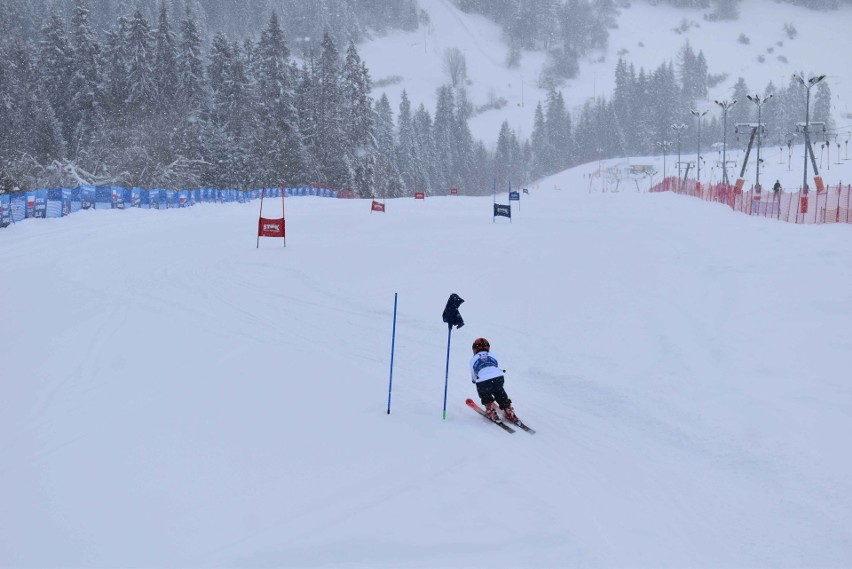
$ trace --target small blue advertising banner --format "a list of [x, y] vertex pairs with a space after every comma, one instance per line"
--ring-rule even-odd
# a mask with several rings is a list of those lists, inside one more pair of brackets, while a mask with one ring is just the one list
[[113, 186], [111, 188], [111, 203], [113, 209], [125, 209], [124, 188]]
[[11, 199], [11, 213], [12, 221], [16, 223], [22, 221], [26, 218], [27, 204], [27, 195], [22, 192], [20, 193], [12, 194]]
[[46, 217], [48, 189], [40, 189], [32, 192], [33, 196], [33, 204], [32, 217], [37, 218], [44, 218]]
[[68, 188], [64, 188], [60, 190], [61, 194], [62, 204], [62, 216], [68, 216], [72, 211], [72, 201], [74, 190]]
[[63, 194], [62, 196], [63, 189], [51, 189], [47, 190], [46, 218], [58, 218], [67, 215], [63, 213]]
[[97, 186], [95, 189], [95, 209], [111, 209], [114, 207], [113, 194], [113, 186]]
[[96, 195], [96, 188], [93, 186], [80, 186], [81, 194], [81, 204], [82, 209], [90, 209], [95, 207]]
[[518, 201], [520, 200], [520, 196], [519, 192], [515, 191], [511, 191], [510, 193], [509, 191], [509, 201]]
[[0, 195], [0, 228], [7, 227], [11, 222], [11, 200], [9, 195]]
[[72, 213], [80, 211], [82, 208], [82, 191], [81, 187], [71, 188], [71, 211]]
[[25, 218], [29, 219], [35, 217], [35, 191], [30, 191], [25, 193], [26, 197], [26, 203]]

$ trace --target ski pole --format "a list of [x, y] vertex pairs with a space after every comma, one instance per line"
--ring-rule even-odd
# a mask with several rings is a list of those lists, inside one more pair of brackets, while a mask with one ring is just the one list
[[449, 365], [450, 349], [450, 345], [452, 326], [450, 323], [448, 326], [448, 335], [447, 356], [445, 376], [444, 400], [443, 403], [443, 419], [446, 420], [447, 395], [448, 387], [448, 373]]

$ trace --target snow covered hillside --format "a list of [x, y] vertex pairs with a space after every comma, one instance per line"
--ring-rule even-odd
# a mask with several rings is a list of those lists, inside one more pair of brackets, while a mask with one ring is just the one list
[[[589, 98], [602, 95], [610, 99], [614, 86], [614, 71], [619, 55], [648, 71], [667, 61], [677, 62], [677, 54], [688, 39], [695, 52], [704, 51], [711, 74], [728, 73], [727, 78], [711, 90], [706, 106], [714, 114], [722, 112], [711, 101], [730, 97], [738, 77], [743, 77], [752, 91], [761, 93], [770, 80], [778, 87], [787, 86], [793, 73], [827, 74], [833, 97], [833, 110], [838, 126], [852, 125], [852, 86], [846, 52], [842, 47], [852, 21], [852, 6], [825, 13], [767, 0], [751, 0], [739, 4], [740, 18], [736, 21], [711, 22], [702, 19], [707, 10], [674, 8], [662, 2], [655, 6], [643, 0], [637, 0], [621, 10], [617, 29], [610, 30], [609, 50], [581, 59], [579, 75], [561, 89], [568, 108], [578, 110]], [[414, 106], [423, 102], [433, 110], [436, 88], [448, 81], [441, 59], [448, 48], [458, 48], [466, 56], [471, 103], [479, 105], [501, 97], [509, 102], [505, 108], [488, 111], [470, 120], [472, 133], [489, 144], [495, 143], [501, 123], [505, 118], [522, 139], [531, 134], [535, 105], [546, 97], [536, 84], [546, 58], [542, 52], [524, 52], [519, 68], [507, 70], [505, 63], [508, 50], [498, 26], [484, 17], [463, 13], [448, 0], [427, 0], [419, 3], [429, 15], [430, 23], [414, 33], [399, 32], [378, 38], [358, 48], [375, 81], [400, 76], [400, 82], [374, 89], [374, 97], [386, 92], [394, 109], [398, 109], [401, 90], [406, 88]], [[795, 39], [788, 39], [784, 26], [791, 23], [798, 33]], [[748, 39], [747, 45], [739, 40], [741, 33]]]
[[[1, 358], [4, 396], [0, 400], [0, 567], [614, 567], [842, 567], [852, 561], [852, 461], [844, 443], [852, 427], [852, 391], [849, 386], [852, 249], [849, 226], [797, 226], [730, 213], [727, 208], [669, 194], [588, 193], [587, 166], [546, 180], [514, 209], [513, 220], [491, 220], [491, 198], [441, 197], [387, 201], [387, 214], [370, 213], [368, 201], [294, 197], [287, 202], [288, 247], [269, 238], [255, 248], [257, 204], [202, 205], [183, 210], [86, 211], [64, 219], [30, 220], [0, 232]], [[475, 395], [466, 370], [470, 343], [485, 335], [507, 371], [507, 388], [519, 413], [538, 433], [506, 434], [466, 408], [463, 399]], [[441, 420], [447, 335], [440, 312], [452, 292], [460, 294], [466, 326], [452, 333], [447, 420]], [[391, 415], [386, 415], [394, 292], [399, 298]]]
[[[852, 565], [852, 461], [844, 443], [852, 427], [852, 396], [848, 376], [852, 311], [852, 225], [800, 226], [733, 213], [727, 207], [671, 194], [644, 193], [663, 175], [663, 156], [605, 160], [532, 182], [509, 219], [493, 220], [490, 196], [387, 200], [387, 213], [370, 213], [368, 200], [287, 198], [287, 246], [267, 238], [255, 249], [258, 204], [203, 204], [188, 209], [83, 211], [62, 219], [32, 219], [0, 230], [0, 513], [0, 567], [361, 567], [365, 568], [574, 567], [844, 567]], [[706, 54], [711, 73], [731, 73], [710, 97], [725, 96], [740, 73], [755, 90], [800, 70], [829, 73], [839, 126], [852, 92], [838, 39], [846, 34], [851, 10], [822, 14], [756, 0], [742, 3], [739, 23], [708, 23], [696, 13], [637, 2], [623, 11], [607, 52], [589, 60], [563, 91], [569, 107], [610, 91], [618, 52], [648, 68], [675, 56], [687, 37], [674, 31], [685, 17], [701, 25], [688, 31], [691, 44]], [[474, 135], [491, 144], [504, 117], [522, 138], [531, 132], [534, 106], [545, 94], [534, 86], [545, 56], [526, 52], [519, 70], [506, 70], [499, 28], [483, 18], [460, 13], [448, 0], [421, 1], [432, 22], [415, 33], [393, 33], [359, 47], [374, 80], [402, 77], [384, 88], [396, 110], [401, 89], [432, 110], [445, 48], [459, 47], [467, 58], [473, 104], [504, 96], [510, 105], [473, 118]], [[467, 370], [471, 342], [486, 336], [507, 372], [507, 389], [520, 416], [539, 432], [506, 434], [468, 409], [463, 400], [476, 395]], [[793, 189], [802, 182], [802, 151], [764, 146], [761, 180]], [[451, 334], [447, 419], [441, 420], [448, 339], [440, 312], [451, 292], [466, 299], [460, 310], [467, 324]], [[594, 171], [629, 164], [652, 165], [654, 177], [606, 187]], [[852, 182], [852, 160], [816, 151], [825, 183]], [[398, 293], [391, 415], [387, 412], [394, 293]], [[719, 181], [721, 174], [709, 157], [701, 181]], [[786, 22], [796, 23], [798, 40], [781, 38]], [[265, 212], [274, 216], [281, 205], [272, 199]]]

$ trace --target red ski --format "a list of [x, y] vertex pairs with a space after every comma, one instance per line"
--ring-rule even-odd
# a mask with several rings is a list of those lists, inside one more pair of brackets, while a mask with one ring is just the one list
[[516, 431], [511, 427], [505, 423], [501, 420], [495, 420], [488, 418], [484, 410], [471, 399], [469, 397], [466, 401], [466, 404], [489, 421], [499, 426], [509, 433], [513, 433]]
[[[528, 426], [519, 419], [514, 420], [516, 421], [509, 421], [507, 422], [517, 426], [530, 434], [534, 434], [537, 432], [535, 430]], [[471, 399], [467, 399], [466, 404], [475, 410], [482, 415], [485, 416], [484, 410], [480, 407]], [[491, 421], [499, 424], [504, 427], [508, 427], [508, 423], [501, 420], [496, 421]], [[509, 427], [509, 428], [511, 433], [515, 431]]]

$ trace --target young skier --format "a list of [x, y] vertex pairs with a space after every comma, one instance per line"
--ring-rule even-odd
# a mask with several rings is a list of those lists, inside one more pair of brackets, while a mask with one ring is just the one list
[[476, 384], [477, 392], [484, 407], [488, 418], [494, 420], [499, 420], [498, 407], [503, 410], [506, 419], [512, 422], [517, 420], [512, 404], [504, 388], [504, 377], [495, 356], [490, 351], [490, 344], [486, 338], [477, 338], [472, 345], [473, 355], [470, 361], [471, 379]]

